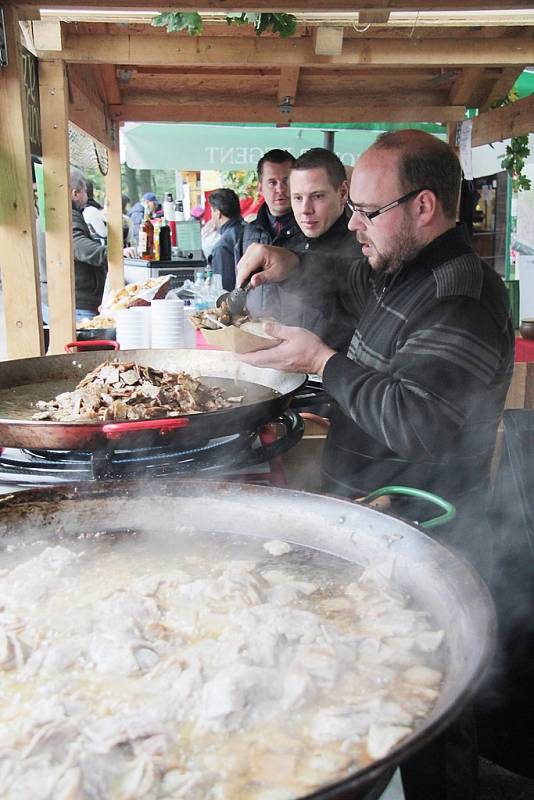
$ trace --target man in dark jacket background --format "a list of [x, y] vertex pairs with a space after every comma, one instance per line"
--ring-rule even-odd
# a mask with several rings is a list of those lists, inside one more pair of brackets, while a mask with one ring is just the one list
[[[83, 216], [82, 212], [87, 202], [87, 193], [85, 176], [79, 169], [72, 167], [70, 173], [70, 184], [72, 207], [72, 228], [75, 282], [76, 316], [77, 320], [96, 315], [102, 299], [107, 271], [107, 247], [93, 238]], [[135, 256], [134, 248], [125, 248], [123, 252], [125, 256]]]
[[236, 263], [246, 250], [253, 243], [270, 244], [276, 246], [294, 249], [296, 245], [304, 243], [304, 235], [296, 223], [291, 207], [289, 191], [289, 175], [296, 159], [286, 150], [272, 149], [259, 159], [257, 169], [260, 190], [264, 198], [264, 204], [260, 207], [256, 220], [245, 226], [242, 241], [235, 251]]
[[208, 196], [208, 201], [212, 209], [212, 218], [220, 237], [213, 249], [210, 260], [214, 273], [222, 276], [222, 286], [227, 292], [235, 288], [235, 262], [234, 251], [241, 241], [245, 224], [241, 216], [239, 198], [235, 192], [228, 188], [222, 188], [214, 191]]

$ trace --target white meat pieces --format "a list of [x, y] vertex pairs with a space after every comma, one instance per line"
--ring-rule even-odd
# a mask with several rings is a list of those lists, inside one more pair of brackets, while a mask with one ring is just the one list
[[213, 411], [229, 407], [236, 402], [240, 402], [242, 398], [225, 398], [223, 388], [206, 386], [198, 379], [185, 372], [174, 373], [145, 366], [132, 362], [107, 361], [101, 364], [81, 380], [73, 391], [63, 393], [50, 401], [38, 401], [35, 406], [40, 410], [31, 417], [35, 420], [51, 420], [63, 422], [137, 420], [152, 418], [172, 417], [180, 415]]
[[[314, 568], [314, 582], [304, 581], [287, 553], [279, 569], [269, 569], [270, 560], [221, 562], [194, 555], [180, 557], [180, 569], [169, 560], [144, 561], [138, 553], [125, 560], [120, 550], [106, 552], [106, 558], [93, 557], [91, 549], [77, 555], [64, 547], [47, 547], [41, 554], [0, 573], [0, 670], [2, 675], [0, 713], [0, 796], [6, 800], [125, 800], [169, 798], [192, 800], [284, 800], [309, 793], [386, 754], [426, 716], [437, 698], [442, 676], [434, 665], [443, 634], [433, 629], [427, 615], [409, 607], [405, 597], [366, 572], [357, 582], [334, 586], [329, 571]], [[270, 550], [286, 552], [276, 544]]]

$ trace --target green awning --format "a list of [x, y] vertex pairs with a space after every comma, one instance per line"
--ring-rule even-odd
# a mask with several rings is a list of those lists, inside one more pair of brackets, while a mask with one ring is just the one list
[[[267, 151], [273, 148], [287, 149], [296, 157], [310, 148], [324, 146], [324, 130], [335, 130], [335, 151], [345, 165], [353, 165], [357, 157], [374, 142], [378, 134], [385, 130], [407, 127], [407, 125], [311, 125], [295, 127], [214, 125], [210, 124], [203, 125], [168, 123], [140, 123], [125, 126], [122, 132], [122, 157], [131, 168], [171, 169], [178, 170], [255, 170], [259, 158]], [[446, 129], [442, 126], [429, 126], [424, 129], [434, 128], [433, 132], [446, 139]]]

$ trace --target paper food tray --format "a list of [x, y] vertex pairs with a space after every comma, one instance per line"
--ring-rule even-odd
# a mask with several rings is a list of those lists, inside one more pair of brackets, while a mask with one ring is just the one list
[[265, 336], [260, 336], [245, 330], [241, 327], [227, 326], [228, 327], [217, 329], [212, 329], [200, 328], [201, 333], [208, 344], [219, 347], [225, 350], [241, 354], [247, 353], [274, 347], [280, 343], [281, 340]]

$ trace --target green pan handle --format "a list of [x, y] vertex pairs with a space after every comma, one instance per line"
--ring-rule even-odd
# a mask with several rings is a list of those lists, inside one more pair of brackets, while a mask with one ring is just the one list
[[445, 513], [420, 523], [418, 526], [424, 529], [432, 529], [444, 524], [454, 518], [456, 514], [456, 510], [453, 505], [441, 497], [427, 491], [410, 487], [394, 485], [380, 488], [372, 492], [362, 499], [362, 502], [368, 503], [380, 496], [389, 495], [401, 495], [413, 497], [433, 503], [443, 510]]

